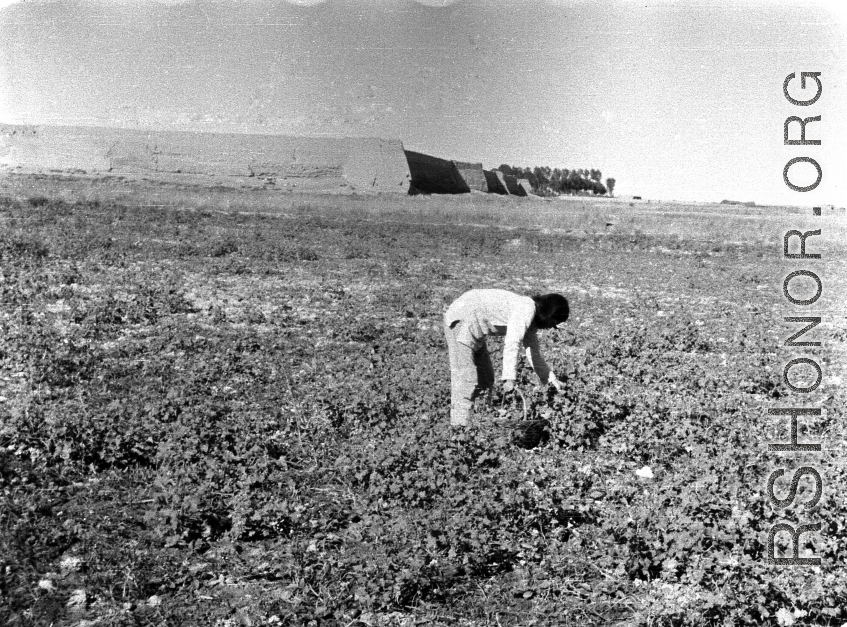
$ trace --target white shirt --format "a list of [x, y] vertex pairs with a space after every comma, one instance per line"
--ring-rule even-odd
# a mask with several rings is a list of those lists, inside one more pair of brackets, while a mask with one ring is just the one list
[[536, 330], [532, 324], [535, 313], [535, 302], [532, 298], [501, 289], [474, 289], [463, 294], [449, 306], [444, 316], [445, 324], [451, 328], [456, 320], [462, 323], [458, 330], [457, 341], [478, 351], [487, 335], [505, 336], [504, 345], [502, 379], [507, 380], [516, 380], [517, 357], [522, 344], [526, 347], [526, 357], [542, 384], [546, 384], [550, 378], [551, 372], [540, 352]]

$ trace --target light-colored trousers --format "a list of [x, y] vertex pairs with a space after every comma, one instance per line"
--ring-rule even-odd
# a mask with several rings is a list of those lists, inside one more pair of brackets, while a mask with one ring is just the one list
[[474, 400], [479, 394], [489, 392], [495, 383], [494, 370], [485, 340], [481, 340], [480, 346], [475, 349], [456, 340], [462, 321], [455, 321], [452, 326], [445, 324], [445, 336], [448, 348], [451, 376], [451, 405], [450, 420], [451, 426], [469, 426]]

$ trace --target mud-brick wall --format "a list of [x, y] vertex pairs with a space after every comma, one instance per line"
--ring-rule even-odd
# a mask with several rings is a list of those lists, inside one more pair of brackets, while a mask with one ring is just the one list
[[412, 191], [421, 193], [454, 194], [470, 192], [470, 188], [461, 175], [454, 162], [429, 155], [407, 150], [405, 152], [411, 177]]
[[526, 196], [526, 192], [519, 186], [517, 177], [512, 175], [504, 174], [503, 176], [506, 186], [508, 190], [509, 194], [513, 195], [522, 196]]
[[375, 191], [409, 193], [411, 176], [402, 141], [368, 138], [351, 140], [344, 167], [345, 178], [359, 189]]
[[80, 132], [70, 127], [53, 127], [2, 125], [0, 129], [0, 165], [19, 166], [26, 168], [49, 170], [67, 170], [76, 169], [106, 171], [111, 168], [111, 161], [107, 153], [110, 137], [104, 137], [104, 141], [95, 141], [93, 134]]
[[517, 181], [518, 186], [522, 189], [524, 193], [523, 195], [529, 195], [533, 193], [532, 186], [529, 180], [524, 178], [518, 178]]
[[302, 184], [306, 187], [334, 189], [341, 188], [382, 192], [408, 192], [411, 179], [401, 141], [370, 138], [329, 138], [158, 131], [93, 127], [19, 126], [4, 125], [0, 127], [0, 164], [40, 170], [83, 170], [93, 172], [155, 173], [200, 175], [218, 178], [259, 176], [274, 179], [277, 183]]
[[474, 163], [455, 161], [453, 162], [462, 178], [470, 190], [474, 190], [484, 192], [488, 192], [488, 186], [485, 177], [482, 163]]
[[498, 170], [484, 170], [484, 175], [486, 180], [488, 192], [503, 195], [508, 195], [509, 193], [504, 177], [503, 173]]

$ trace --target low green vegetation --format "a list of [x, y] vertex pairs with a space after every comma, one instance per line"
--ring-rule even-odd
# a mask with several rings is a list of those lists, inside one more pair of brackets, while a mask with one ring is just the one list
[[[842, 624], [847, 600], [844, 420], [844, 393], [834, 376], [843, 366], [844, 329], [828, 329], [823, 354], [829, 373], [816, 400], [827, 412], [802, 438], [825, 440], [824, 451], [803, 460], [822, 470], [827, 484], [819, 509], [774, 510], [766, 499], [767, 476], [783, 460], [764, 443], [785, 437], [787, 426], [766, 418], [766, 408], [793, 398], [781, 379], [781, 269], [761, 244], [689, 240], [640, 232], [558, 233], [449, 224], [402, 225], [358, 210], [368, 199], [340, 199], [276, 211], [228, 201], [224, 210], [186, 202], [171, 206], [131, 206], [129, 201], [0, 197], [0, 591], [0, 623], [11, 625], [261, 625], [731, 625]], [[494, 286], [526, 292], [562, 291], [572, 300], [572, 318], [561, 330], [544, 333], [542, 349], [568, 388], [561, 396], [537, 388], [525, 367], [516, 397], [499, 397], [478, 411], [479, 427], [456, 434], [448, 428], [449, 374], [441, 324], [443, 306], [467, 288]], [[765, 564], [766, 533], [777, 520], [804, 521], [824, 523], [814, 548], [824, 565], [802, 569]], [[550, 439], [535, 449], [517, 448], [492, 420], [543, 418], [551, 423]], [[844, 282], [843, 266], [832, 264], [826, 278], [834, 291]]]

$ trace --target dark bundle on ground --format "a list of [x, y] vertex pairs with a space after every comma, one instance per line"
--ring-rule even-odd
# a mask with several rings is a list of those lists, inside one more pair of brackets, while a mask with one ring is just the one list
[[512, 434], [512, 442], [520, 448], [527, 449], [532, 449], [545, 443], [549, 440], [550, 434], [550, 424], [548, 420], [539, 419], [537, 420], [497, 420], [495, 423], [497, 427]]

